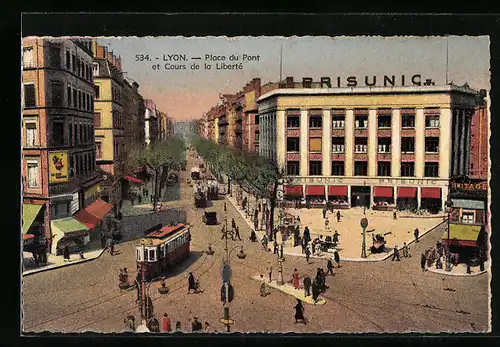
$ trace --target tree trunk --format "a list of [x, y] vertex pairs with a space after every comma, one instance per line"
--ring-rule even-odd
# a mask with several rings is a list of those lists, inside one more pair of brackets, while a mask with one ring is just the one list
[[269, 223], [270, 229], [269, 234], [269, 240], [273, 242], [274, 216], [274, 212], [276, 204], [278, 187], [278, 182], [275, 182], [274, 185], [273, 190], [273, 194], [270, 200], [270, 214], [269, 219], [270, 219]]
[[157, 211], [158, 198], [158, 194], [159, 178], [160, 174], [159, 170], [155, 170], [154, 186], [153, 205], [153, 211]]

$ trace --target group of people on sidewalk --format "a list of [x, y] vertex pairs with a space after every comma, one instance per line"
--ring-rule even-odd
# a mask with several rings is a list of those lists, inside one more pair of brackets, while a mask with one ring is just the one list
[[221, 239], [221, 240], [225, 238], [231, 237], [231, 241], [235, 241], [236, 237], [239, 241], [242, 241], [240, 234], [239, 227], [237, 226], [234, 218], [232, 218], [231, 225], [231, 229], [227, 230], [225, 230], [225, 226], [221, 231], [222, 234]]
[[[167, 313], [164, 313], [160, 323], [155, 317], [151, 318], [147, 323], [147, 326], [150, 332], [157, 333], [183, 332], [181, 322], [179, 321], [176, 322], [174, 331], [172, 328], [171, 320]], [[214, 330], [206, 320], [203, 325], [198, 319], [198, 317], [193, 317], [193, 320], [189, 319], [191, 323], [191, 332], [196, 332], [213, 333], [218, 331]], [[127, 330], [132, 331], [136, 331], [137, 328], [135, 318], [131, 313], [128, 313], [124, 320]]]

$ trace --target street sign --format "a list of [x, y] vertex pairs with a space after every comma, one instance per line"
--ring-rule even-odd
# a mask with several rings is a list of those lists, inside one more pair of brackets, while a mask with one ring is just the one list
[[367, 218], [362, 218], [360, 222], [360, 224], [363, 229], [367, 228], [368, 224], [368, 222]]
[[232, 276], [232, 271], [229, 263], [223, 263], [221, 271], [221, 275], [223, 282], [228, 282], [231, 280]]
[[234, 320], [232, 319], [227, 319], [227, 320], [223, 318], [221, 318], [220, 317], [219, 322], [224, 324], [227, 325], [234, 324]]

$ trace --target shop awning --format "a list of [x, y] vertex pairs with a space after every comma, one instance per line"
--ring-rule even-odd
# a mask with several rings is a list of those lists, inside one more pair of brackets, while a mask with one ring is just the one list
[[421, 198], [431, 198], [440, 199], [441, 197], [441, 190], [440, 188], [432, 187], [433, 188], [426, 187], [422, 187], [421, 190]]
[[399, 187], [398, 190], [398, 198], [416, 198], [417, 194], [417, 188], [415, 187]]
[[374, 197], [384, 197], [393, 198], [393, 187], [381, 186], [377, 186], [375, 187], [374, 188]]
[[94, 229], [97, 224], [102, 220], [93, 215], [85, 209], [81, 209], [74, 217], [75, 219], [80, 222], [86, 225], [90, 230]]
[[287, 196], [293, 196], [302, 197], [303, 195], [303, 189], [302, 185], [297, 185], [295, 186], [284, 186], [284, 195]]
[[131, 182], [136, 183], [142, 183], [142, 180], [139, 179], [135, 177], [131, 176], [127, 176], [129, 175], [125, 176], [124, 175], [124, 179], [125, 179]]
[[325, 196], [325, 186], [323, 185], [307, 185], [306, 188], [306, 195], [311, 196]]
[[448, 231], [445, 231], [442, 238], [444, 243], [448, 244], [449, 243], [453, 244], [455, 243], [461, 246], [468, 246], [472, 247], [476, 246], [477, 240], [482, 227], [481, 225], [452, 224], [449, 224], [449, 240], [448, 237]]
[[86, 231], [90, 229], [88, 227], [72, 217], [68, 217], [60, 219], [52, 220], [51, 222], [52, 234], [61, 234], [65, 235], [71, 233], [82, 231]]
[[328, 195], [331, 196], [340, 196], [344, 197], [348, 195], [348, 187], [346, 186], [329, 186], [328, 189]]
[[29, 229], [33, 223], [35, 219], [43, 205], [33, 204], [23, 204], [22, 209], [22, 230], [23, 234], [27, 234], [26, 233]]
[[112, 205], [106, 202], [101, 199], [98, 199], [90, 205], [84, 209], [89, 212], [89, 213], [101, 220], [110, 212], [113, 207]]

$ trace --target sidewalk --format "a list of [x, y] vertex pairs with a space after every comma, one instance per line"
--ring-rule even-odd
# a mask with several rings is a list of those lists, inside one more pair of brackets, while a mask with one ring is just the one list
[[484, 264], [485, 271], [480, 271], [480, 266], [471, 267], [471, 273], [467, 275], [467, 268], [466, 264], [460, 263], [456, 267], [452, 265], [451, 271], [445, 271], [445, 264], [443, 264], [443, 269], [436, 269], [435, 266], [426, 269], [430, 272], [439, 274], [443, 275], [454, 276], [464, 276], [462, 277], [471, 276], [475, 276], [480, 275], [486, 273], [490, 270], [491, 263], [488, 259]]
[[[146, 215], [154, 213], [153, 209], [153, 205], [151, 201], [150, 195], [146, 196], [142, 196], [142, 202], [140, 203], [136, 202], [134, 205], [130, 200], [123, 200], [123, 204], [121, 210], [123, 217], [138, 216]], [[167, 209], [166, 203], [162, 203], [161, 200], [163, 200], [168, 187], [165, 187], [160, 194], [161, 198], [158, 204], [158, 211]], [[150, 180], [147, 184], [140, 187], [140, 192], [145, 186], [149, 192], [153, 192], [153, 180]]]
[[[250, 228], [252, 230], [254, 230], [254, 227], [253, 222], [250, 217], [248, 219], [246, 216], [245, 210], [241, 209], [241, 208], [237, 203], [233, 193], [233, 197], [231, 197], [228, 193], [225, 197], [234, 207], [240, 214], [242, 218], [243, 218]], [[259, 241], [262, 240], [265, 234], [265, 230], [255, 230], [255, 232]], [[259, 220], [260, 222], [260, 217]]]
[[51, 270], [62, 267], [74, 265], [93, 260], [98, 258], [107, 250], [103, 249], [99, 249], [86, 252], [84, 252], [84, 259], [80, 259], [79, 254], [70, 254], [70, 262], [65, 262], [62, 255], [57, 256], [55, 255], [49, 254], [48, 259], [48, 265], [44, 266], [37, 267], [28, 260], [32, 257], [31, 253], [23, 252], [23, 262], [25, 270], [22, 274], [22, 276], [27, 276], [36, 273]]
[[[270, 282], [266, 281], [266, 286], [282, 292], [289, 295], [293, 296], [301, 301], [312, 305], [322, 305], [326, 304], [326, 300], [324, 298], [318, 297], [318, 301], [314, 304], [312, 296], [304, 296], [305, 293], [303, 288], [295, 289], [291, 284], [287, 283], [280, 285], [277, 284], [277, 281]], [[262, 280], [258, 274], [257, 276], [249, 277], [252, 279], [261, 282]]]

